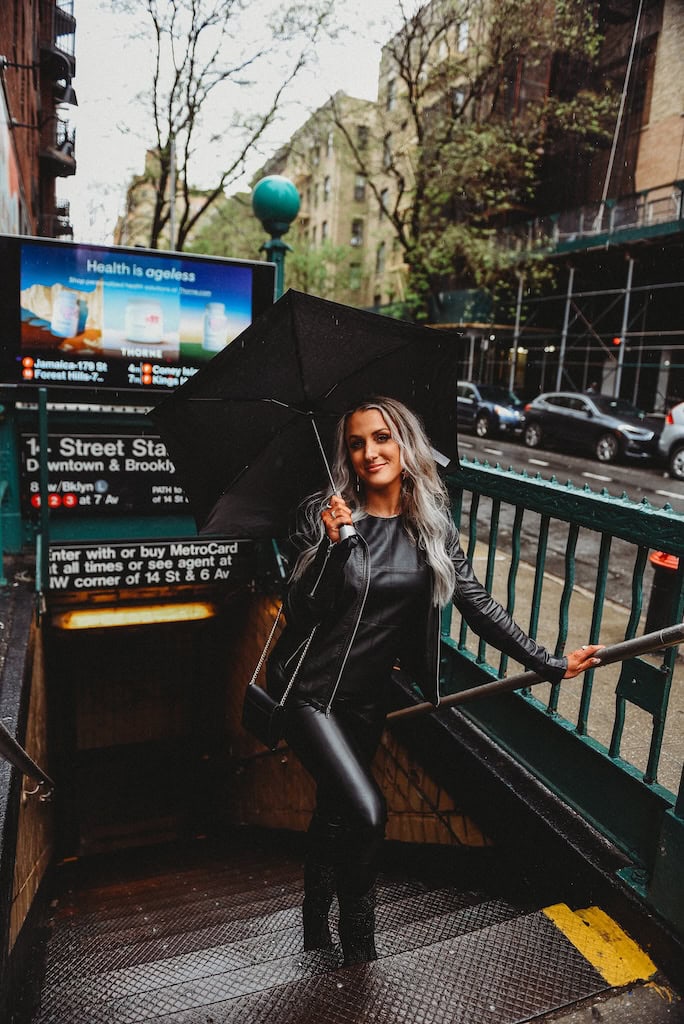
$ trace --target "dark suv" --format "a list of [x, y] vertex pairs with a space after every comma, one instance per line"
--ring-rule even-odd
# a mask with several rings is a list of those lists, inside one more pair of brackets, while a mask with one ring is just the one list
[[627, 400], [600, 394], [582, 394], [571, 392], [557, 392], [542, 394], [525, 406], [524, 442], [529, 447], [554, 446], [591, 451], [599, 461], [609, 463], [621, 456], [648, 458], [655, 456], [658, 432], [655, 422], [651, 423], [644, 414]]
[[457, 417], [458, 427], [473, 430], [480, 438], [500, 434], [521, 434], [524, 425], [523, 406], [519, 398], [505, 387], [494, 385], [471, 382], [459, 382], [457, 388]]

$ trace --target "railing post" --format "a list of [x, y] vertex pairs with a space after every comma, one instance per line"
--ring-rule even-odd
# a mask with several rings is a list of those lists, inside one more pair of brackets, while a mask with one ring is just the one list
[[47, 388], [41, 387], [38, 392], [39, 477], [40, 514], [39, 521], [39, 537], [36, 547], [36, 584], [39, 613], [43, 611], [49, 583], [49, 568], [48, 561], [49, 539], [49, 492], [48, 488], [49, 476], [48, 464], [49, 454], [48, 414], [47, 405]]
[[575, 270], [574, 266], [570, 266], [565, 305], [558, 366], [556, 380], [556, 390], [561, 390], [562, 386], [562, 380], [569, 323], [570, 308], [572, 300]]
[[509, 376], [509, 390], [513, 391], [515, 387], [515, 382], [517, 367], [518, 344], [520, 335], [521, 309], [524, 280], [524, 274], [518, 274], [518, 286], [516, 306], [515, 323], [513, 339], [513, 356], [511, 362]]
[[618, 351], [618, 359], [613, 390], [614, 397], [619, 397], [621, 388], [622, 374], [624, 364], [626, 341], [629, 323], [629, 315], [634, 265], [634, 259], [630, 256], [628, 260], [627, 283], [626, 283], [620, 339]]
[[681, 220], [684, 219], [684, 181], [678, 181], [674, 184], [679, 190], [679, 194], [677, 204], [678, 207], [677, 212], [677, 220]]

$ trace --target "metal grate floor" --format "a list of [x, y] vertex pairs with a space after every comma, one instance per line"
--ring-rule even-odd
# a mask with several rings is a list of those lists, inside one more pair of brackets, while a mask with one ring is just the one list
[[301, 952], [301, 853], [290, 854], [280, 841], [273, 852], [237, 842], [226, 848], [196, 846], [189, 856], [167, 851], [66, 867], [54, 909], [44, 980], [34, 1024], [129, 1024], [154, 1020], [155, 1024], [221, 1024], [250, 1021], [296, 1024], [320, 1020], [336, 1024], [355, 1022], [430, 1024], [518, 1024], [606, 989], [605, 981], [544, 915], [496, 893], [448, 884], [446, 876], [389, 872], [382, 878], [379, 895], [376, 963], [342, 968], [340, 952]]

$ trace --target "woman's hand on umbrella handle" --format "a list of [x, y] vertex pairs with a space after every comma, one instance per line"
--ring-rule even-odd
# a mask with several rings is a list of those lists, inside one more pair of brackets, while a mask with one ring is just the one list
[[601, 664], [600, 658], [595, 655], [606, 645], [585, 645], [568, 654], [567, 657], [568, 666], [563, 678], [573, 678], [581, 673], [597, 666]]
[[327, 535], [332, 544], [340, 541], [340, 527], [345, 526], [352, 527], [352, 514], [350, 509], [346, 504], [341, 496], [337, 495], [330, 496], [327, 506], [322, 511], [322, 518]]

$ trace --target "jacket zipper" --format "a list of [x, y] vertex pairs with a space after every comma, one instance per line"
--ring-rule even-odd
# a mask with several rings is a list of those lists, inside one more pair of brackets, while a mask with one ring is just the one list
[[324, 561], [317, 578], [312, 587], [309, 596], [312, 597], [314, 596], [323, 576], [328, 561], [332, 551], [332, 545], [331, 543], [325, 553]]
[[435, 680], [436, 690], [436, 703], [435, 707], [439, 707], [441, 701], [440, 688], [440, 662], [441, 640], [441, 612], [438, 610], [436, 617], [436, 631], [437, 635], [436, 640], [436, 657], [435, 670], [436, 676]]
[[368, 594], [370, 583], [370, 556], [367, 547], [363, 538], [359, 538], [361, 542], [366, 550], [366, 576], [364, 593], [359, 605], [359, 609], [349, 642], [346, 649], [331, 695], [325, 710], [326, 717], [330, 716], [331, 708], [357, 632], [359, 627]]
[[287, 670], [292, 663], [297, 657], [303, 648], [307, 643], [309, 639], [308, 636], [305, 640], [301, 641], [291, 655], [286, 660], [283, 665], [283, 669]]

